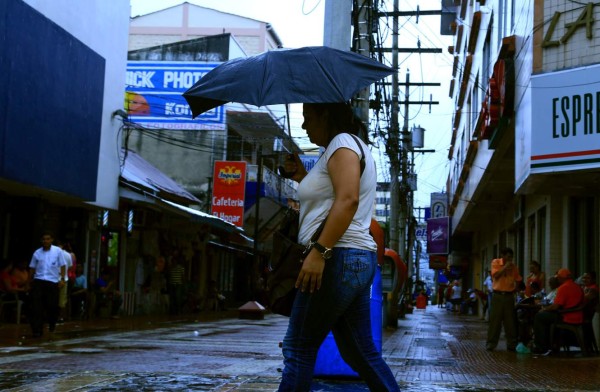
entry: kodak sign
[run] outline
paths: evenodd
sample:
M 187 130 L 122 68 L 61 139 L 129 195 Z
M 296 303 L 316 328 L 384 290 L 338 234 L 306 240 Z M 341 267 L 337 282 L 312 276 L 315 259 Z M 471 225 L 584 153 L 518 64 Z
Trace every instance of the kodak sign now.
M 242 228 L 243 224 L 246 174 L 246 162 L 240 161 L 216 161 L 214 166 L 213 179 L 213 190 L 211 204 L 211 214 Z

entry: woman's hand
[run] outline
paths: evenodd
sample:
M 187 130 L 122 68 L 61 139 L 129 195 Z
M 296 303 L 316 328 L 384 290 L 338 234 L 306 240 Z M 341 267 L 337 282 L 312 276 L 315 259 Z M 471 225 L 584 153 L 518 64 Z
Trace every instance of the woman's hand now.
M 319 252 L 313 248 L 303 262 L 302 268 L 296 282 L 295 287 L 299 289 L 303 292 L 308 289 L 310 293 L 320 289 L 321 285 L 323 272 L 325 265 L 325 261 Z
M 303 178 L 308 174 L 304 166 L 297 153 L 292 154 L 287 154 L 283 165 L 283 169 L 287 174 L 286 178 L 294 179 L 294 181 L 301 182 Z

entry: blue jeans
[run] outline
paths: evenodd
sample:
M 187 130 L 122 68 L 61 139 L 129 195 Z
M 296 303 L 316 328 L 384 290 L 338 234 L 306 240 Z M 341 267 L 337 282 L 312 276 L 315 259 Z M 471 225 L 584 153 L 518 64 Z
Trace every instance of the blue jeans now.
M 370 290 L 377 264 L 375 252 L 348 248 L 334 248 L 333 258 L 326 262 L 320 290 L 313 293 L 299 291 L 295 300 L 286 335 L 283 342 L 284 368 L 279 391 L 309 391 L 317 354 L 321 344 L 331 330 L 338 348 L 345 362 L 364 379 L 371 391 L 400 391 L 398 385 L 391 371 L 376 348 L 372 336 L 370 314 Z

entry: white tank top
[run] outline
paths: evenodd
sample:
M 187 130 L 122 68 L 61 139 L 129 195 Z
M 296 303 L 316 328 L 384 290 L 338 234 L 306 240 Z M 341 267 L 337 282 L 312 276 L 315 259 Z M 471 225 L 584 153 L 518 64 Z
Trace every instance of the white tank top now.
M 298 196 L 300 203 L 300 221 L 299 243 L 307 244 L 312 236 L 329 212 L 334 200 L 333 186 L 328 171 L 327 164 L 334 152 L 341 148 L 347 148 L 353 151 L 361 158 L 361 151 L 357 144 L 357 140 L 347 133 L 343 133 L 335 136 L 323 154 L 311 170 L 298 186 Z M 376 244 L 369 232 L 376 194 L 376 182 L 377 176 L 375 162 L 368 148 L 363 142 L 359 141 L 362 145 L 365 157 L 365 168 L 360 180 L 359 205 L 350 225 L 344 234 L 334 246 L 339 247 L 346 247 L 376 251 Z

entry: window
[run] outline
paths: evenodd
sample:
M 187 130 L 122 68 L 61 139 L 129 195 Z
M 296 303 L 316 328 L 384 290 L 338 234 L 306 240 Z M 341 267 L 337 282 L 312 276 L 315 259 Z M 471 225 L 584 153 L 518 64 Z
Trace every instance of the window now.
M 537 261 L 543 266 L 546 260 L 546 245 L 547 241 L 546 234 L 546 207 L 542 207 L 537 213 Z
M 595 207 L 594 198 L 589 197 L 571 198 L 569 209 L 569 225 L 568 246 L 569 262 L 568 267 L 575 276 L 579 276 L 587 270 L 595 270 L 596 260 L 597 255 L 595 251 L 597 234 L 597 226 L 594 213 Z

